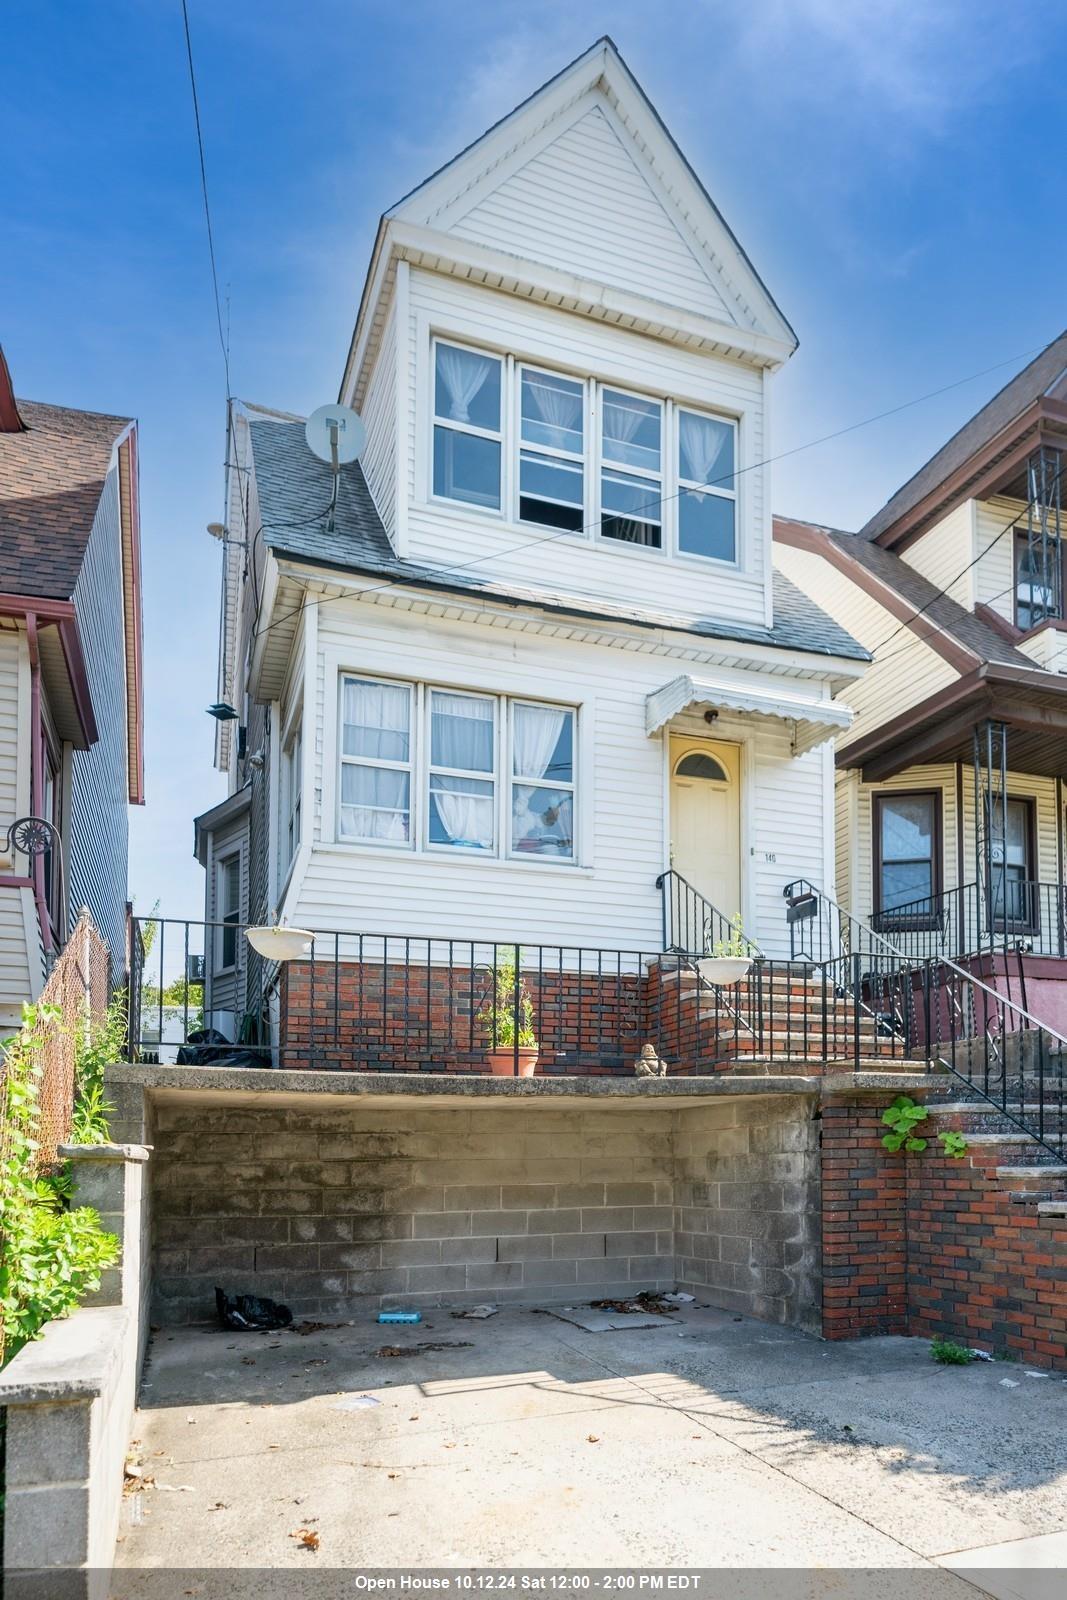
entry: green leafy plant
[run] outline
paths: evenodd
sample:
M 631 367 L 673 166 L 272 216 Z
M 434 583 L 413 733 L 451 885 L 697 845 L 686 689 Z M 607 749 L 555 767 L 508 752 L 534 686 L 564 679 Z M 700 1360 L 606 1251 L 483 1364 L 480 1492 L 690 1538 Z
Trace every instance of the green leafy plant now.
M 926 1149 L 929 1141 L 914 1131 L 928 1118 L 928 1109 L 914 1101 L 910 1096 L 900 1095 L 883 1114 L 881 1120 L 891 1131 L 882 1137 L 882 1145 L 891 1152 L 898 1152 L 901 1148 L 909 1152 L 920 1153 Z M 968 1148 L 967 1139 L 959 1132 L 949 1130 L 936 1134 L 944 1155 L 954 1159 L 962 1159 Z
M 102 1230 L 97 1212 L 89 1207 L 70 1208 L 70 1181 L 67 1173 L 44 1176 L 38 1172 L 38 1146 L 35 1136 L 38 1122 L 42 1048 L 47 1036 L 62 1025 L 57 1006 L 24 1006 L 22 1031 L 5 1044 L 2 1067 L 4 1137 L 0 1171 L 0 1349 L 7 1360 L 52 1319 L 66 1314 L 99 1285 L 103 1270 L 118 1260 L 118 1238 Z
M 914 1131 L 929 1116 L 926 1108 L 905 1095 L 901 1095 L 884 1111 L 881 1121 L 891 1130 L 881 1138 L 883 1146 L 891 1152 L 896 1152 L 903 1148 L 908 1151 L 920 1152 L 926 1149 L 928 1140 L 916 1135 Z
M 491 986 L 479 1013 L 479 1022 L 490 1048 L 537 1048 L 538 1042 L 534 1026 L 533 1003 L 526 980 L 519 975 L 514 962 L 500 962 L 491 972 Z M 516 996 L 518 1001 L 516 1018 Z M 518 1023 L 516 1038 L 516 1019 Z
M 107 1067 L 122 1059 L 126 1051 L 127 1028 L 127 1010 L 125 993 L 114 997 L 102 1018 L 93 1017 L 87 1008 L 75 1031 L 75 1077 L 71 1140 L 75 1144 L 93 1144 L 106 1142 L 109 1137 L 108 1119 L 114 1108 L 105 1098 L 104 1074 Z
M 961 1365 L 970 1364 L 975 1359 L 972 1350 L 953 1341 L 935 1338 L 931 1342 L 930 1351 L 931 1357 L 936 1363 L 950 1365 Z
M 709 953 L 716 958 L 749 958 L 752 953 L 752 947 L 744 932 L 740 913 L 735 913 L 729 924 L 730 931 L 728 935 L 715 942 Z

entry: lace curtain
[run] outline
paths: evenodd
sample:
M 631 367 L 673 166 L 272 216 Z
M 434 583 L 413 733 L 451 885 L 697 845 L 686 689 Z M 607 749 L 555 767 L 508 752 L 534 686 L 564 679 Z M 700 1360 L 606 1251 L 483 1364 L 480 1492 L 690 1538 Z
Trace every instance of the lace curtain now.
M 454 421 L 469 422 L 469 408 L 492 372 L 494 364 L 491 359 L 471 352 L 439 344 L 436 348 L 437 373 L 444 385 L 448 396 L 448 416 Z
M 458 695 L 435 692 L 432 698 L 431 715 L 431 762 L 436 767 L 447 767 L 470 772 L 493 772 L 493 704 L 489 701 Z M 451 842 L 491 849 L 494 841 L 494 803 L 492 782 L 434 774 L 431 786 L 438 816 Z
M 409 776 L 407 772 L 345 764 L 342 770 L 342 830 L 350 836 L 362 839 L 407 842 L 409 835 Z
M 410 690 L 404 686 L 349 680 L 344 685 L 343 754 L 373 759 L 405 761 L 409 759 L 410 718 Z
M 513 768 L 516 776 L 541 780 L 545 775 L 563 729 L 566 712 L 546 707 L 516 706 L 513 727 Z
M 681 477 L 697 484 L 714 484 L 726 488 L 731 486 L 728 480 L 732 473 L 732 461 L 727 459 L 732 446 L 732 429 L 706 418 L 679 412 L 679 439 L 681 459 Z
M 545 439 L 536 442 L 544 442 L 557 449 L 581 452 L 583 435 L 582 395 L 547 375 L 537 373 L 523 376 L 524 399 L 531 403 L 536 415 L 532 420 L 539 420 L 544 426 Z

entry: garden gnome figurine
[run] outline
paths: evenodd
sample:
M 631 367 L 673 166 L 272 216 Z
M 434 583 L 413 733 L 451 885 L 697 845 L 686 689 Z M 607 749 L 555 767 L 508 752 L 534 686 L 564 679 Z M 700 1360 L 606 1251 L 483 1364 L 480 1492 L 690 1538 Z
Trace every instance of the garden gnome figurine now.
M 646 1042 L 642 1047 L 638 1058 L 634 1063 L 635 1075 L 643 1077 L 665 1077 L 667 1073 L 667 1063 L 659 1057 L 655 1047 L 651 1042 Z

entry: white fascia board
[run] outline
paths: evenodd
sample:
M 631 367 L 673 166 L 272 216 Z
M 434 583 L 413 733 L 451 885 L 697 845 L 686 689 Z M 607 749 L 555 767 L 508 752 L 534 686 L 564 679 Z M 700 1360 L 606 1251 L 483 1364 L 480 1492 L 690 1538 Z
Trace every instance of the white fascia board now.
M 250 698 L 257 699 L 256 691 L 263 671 L 265 654 L 272 640 L 272 629 L 275 624 L 273 613 L 278 591 L 280 577 L 279 564 L 272 550 L 268 546 L 263 575 L 263 587 L 259 612 L 259 630 L 253 644 L 249 662 L 247 687 Z M 294 625 L 299 618 L 291 618 Z

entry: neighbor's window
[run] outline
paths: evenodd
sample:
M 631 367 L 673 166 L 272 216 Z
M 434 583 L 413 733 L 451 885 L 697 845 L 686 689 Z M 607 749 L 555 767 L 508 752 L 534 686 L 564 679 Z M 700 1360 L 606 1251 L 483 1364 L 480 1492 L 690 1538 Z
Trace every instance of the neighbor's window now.
M 403 845 L 411 842 L 412 731 L 412 687 L 360 678 L 344 678 L 342 692 L 340 830 L 343 837 Z
M 495 710 L 492 698 L 434 690 L 430 691 L 430 705 L 428 843 L 492 852 L 495 845 Z
M 1061 618 L 1063 611 L 1063 594 L 1062 551 L 1060 541 L 1054 537 L 1031 542 L 1026 534 L 1017 534 L 1015 538 L 1015 620 L 1018 627 L 1025 631 L 1038 626 L 1046 620 Z
M 1027 927 L 1033 924 L 1037 907 L 1035 902 L 1034 825 L 1035 802 L 1030 798 L 1008 798 L 1004 804 L 1003 825 L 1000 816 L 1001 798 L 993 796 L 990 830 L 993 844 L 989 875 L 992 894 L 992 912 L 996 923 Z
M 939 844 L 941 795 L 935 791 L 917 793 L 881 794 L 874 797 L 875 852 L 876 860 L 875 885 L 876 912 L 884 917 L 930 915 L 935 909 L 930 902 L 940 890 L 940 867 Z
M 301 762 L 302 742 L 299 724 L 291 735 L 282 757 L 281 810 L 282 872 L 286 871 L 294 858 L 301 839 Z
M 584 504 L 584 430 L 585 386 L 579 381 L 531 368 L 522 368 L 520 380 L 519 520 L 575 531 L 582 529 Z
M 662 403 L 604 387 L 601 408 L 601 536 L 659 550 L 662 546 Z
M 736 517 L 735 454 L 736 428 L 733 423 L 678 409 L 678 538 L 680 551 L 729 562 L 736 560 Z
M 217 871 L 217 920 L 223 925 L 218 929 L 219 939 L 219 966 L 224 969 L 236 966 L 238 927 L 240 920 L 240 903 L 241 873 L 239 852 L 219 860 Z
M 434 404 L 433 493 L 439 497 L 498 510 L 501 503 L 501 420 L 502 362 L 498 357 L 439 342 L 435 345 Z
M 573 859 L 575 854 L 575 832 L 574 711 L 526 702 L 513 702 L 511 724 L 512 762 L 511 801 L 511 849 L 517 853 Z

